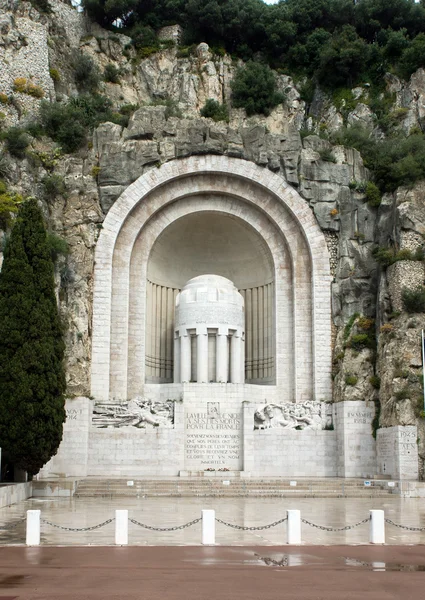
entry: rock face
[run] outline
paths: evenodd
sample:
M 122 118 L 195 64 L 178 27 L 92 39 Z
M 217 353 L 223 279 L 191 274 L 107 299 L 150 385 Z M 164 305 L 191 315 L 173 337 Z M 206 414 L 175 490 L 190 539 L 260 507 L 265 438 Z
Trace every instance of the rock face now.
M 39 196 L 52 229 L 67 240 L 71 252 L 57 264 L 58 297 L 66 326 L 68 388 L 70 395 L 88 395 L 91 348 L 91 305 L 94 250 L 104 216 L 125 188 L 139 176 L 165 162 L 196 154 L 217 154 L 249 160 L 280 175 L 304 197 L 325 234 L 331 255 L 333 318 L 335 333 L 335 364 L 334 401 L 351 400 L 381 401 L 381 426 L 418 424 L 420 428 L 420 456 L 425 457 L 425 430 L 420 416 L 421 370 L 418 341 L 425 316 L 406 314 L 402 299 L 402 288 L 414 289 L 424 282 L 424 269 L 422 261 L 403 260 L 385 269 L 378 265 L 372 255 L 373 247 L 393 245 L 414 253 L 423 246 L 425 214 L 423 206 L 425 183 L 385 196 L 379 209 L 370 207 L 356 184 L 370 179 L 358 151 L 332 145 L 317 134 L 357 124 L 374 129 L 374 117 L 367 103 L 367 88 L 351 90 L 358 103 L 351 113 L 334 104 L 318 90 L 310 108 L 304 103 L 290 77 L 278 74 L 278 85 L 285 95 L 285 103 L 275 108 L 269 116 L 247 117 L 243 109 L 230 109 L 230 85 L 236 67 L 229 56 L 216 56 L 204 42 L 188 57 L 175 44 L 139 61 L 126 36 L 106 31 L 90 23 L 65 0 L 51 0 L 52 14 L 42 15 L 28 2 L 0 0 L 0 92 L 14 99 L 0 105 L 0 120 L 4 127 L 26 122 L 37 112 L 41 99 L 14 90 L 14 79 L 24 77 L 42 89 L 45 100 L 64 100 L 78 94 L 73 75 L 72 60 L 76 50 L 90 55 L 102 71 L 110 63 L 120 71 L 119 84 L 102 82 L 101 90 L 117 108 L 130 104 L 140 106 L 131 116 L 127 127 L 105 122 L 97 128 L 88 147 L 73 155 L 62 155 L 50 140 L 33 141 L 30 151 L 42 160 L 8 159 L 8 185 L 12 191 Z M 395 109 L 400 109 L 400 126 L 406 132 L 423 125 L 425 113 L 425 70 L 418 70 L 407 83 L 388 75 L 388 90 L 395 93 Z M 349 345 L 362 331 L 356 319 L 347 337 L 344 328 L 354 313 L 376 321 L 377 350 Z M 200 110 L 209 97 L 229 106 L 229 122 L 218 122 L 200 117 Z M 43 196 L 42 178 L 53 173 L 63 177 L 68 193 L 51 202 Z M 178 30 L 163 33 L 161 38 L 179 40 Z

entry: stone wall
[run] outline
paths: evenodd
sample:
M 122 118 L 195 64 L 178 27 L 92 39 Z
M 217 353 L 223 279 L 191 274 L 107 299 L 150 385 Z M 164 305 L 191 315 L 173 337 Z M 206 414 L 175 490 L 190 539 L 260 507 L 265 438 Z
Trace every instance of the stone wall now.
M 22 502 L 26 500 L 32 496 L 32 482 L 25 482 L 27 483 L 0 484 L 0 509 L 8 506 Z

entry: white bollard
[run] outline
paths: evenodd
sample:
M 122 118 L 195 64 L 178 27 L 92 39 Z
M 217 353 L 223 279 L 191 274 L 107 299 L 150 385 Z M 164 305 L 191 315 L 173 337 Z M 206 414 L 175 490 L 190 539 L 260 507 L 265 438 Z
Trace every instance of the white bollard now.
M 287 544 L 301 544 L 301 519 L 300 510 L 287 510 Z
M 370 510 L 370 514 L 371 518 L 370 523 L 370 543 L 375 544 L 385 544 L 385 521 L 384 510 Z
M 215 545 L 215 510 L 201 510 L 202 524 L 202 545 Z
M 40 518 L 41 510 L 27 510 L 26 529 L 26 546 L 36 546 L 40 545 Z
M 115 510 L 115 545 L 128 545 L 128 510 Z

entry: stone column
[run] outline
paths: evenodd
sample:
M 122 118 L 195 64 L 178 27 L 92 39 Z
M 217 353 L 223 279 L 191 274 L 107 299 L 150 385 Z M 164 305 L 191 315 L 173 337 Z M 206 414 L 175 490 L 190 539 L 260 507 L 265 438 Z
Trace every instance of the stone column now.
M 228 378 L 228 337 L 227 333 L 217 332 L 216 359 L 216 380 L 218 383 L 222 382 L 227 384 Z
M 231 338 L 231 349 L 230 372 L 230 379 L 231 383 L 243 383 L 243 379 L 241 376 L 241 341 L 240 333 L 236 331 Z
M 179 383 L 180 381 L 181 370 L 180 365 L 180 338 L 178 333 L 175 333 L 174 342 L 174 347 L 173 370 L 173 379 L 174 383 Z
M 243 331 L 240 338 L 241 340 L 240 361 L 240 366 L 241 372 L 240 370 L 241 376 L 241 383 L 245 383 L 245 335 Z
M 180 336 L 180 374 L 181 372 L 180 382 L 184 383 L 186 382 L 190 382 L 191 378 L 191 339 L 189 333 L 185 331 L 185 334 Z
M 208 336 L 207 331 L 199 330 L 199 327 L 196 332 L 197 334 L 197 383 L 208 383 Z

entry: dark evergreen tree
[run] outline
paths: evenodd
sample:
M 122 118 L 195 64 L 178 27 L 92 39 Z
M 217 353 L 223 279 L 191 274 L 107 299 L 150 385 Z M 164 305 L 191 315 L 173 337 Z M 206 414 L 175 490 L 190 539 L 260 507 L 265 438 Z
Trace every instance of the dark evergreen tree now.
M 53 265 L 42 215 L 35 199 L 31 199 L 22 204 L 5 249 L 3 266 L 0 275 L 0 445 L 8 460 L 18 468 L 26 470 L 32 476 L 56 453 L 62 437 L 62 429 L 65 418 L 64 402 L 65 378 L 63 363 L 64 345 L 54 289 Z

